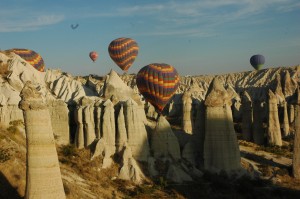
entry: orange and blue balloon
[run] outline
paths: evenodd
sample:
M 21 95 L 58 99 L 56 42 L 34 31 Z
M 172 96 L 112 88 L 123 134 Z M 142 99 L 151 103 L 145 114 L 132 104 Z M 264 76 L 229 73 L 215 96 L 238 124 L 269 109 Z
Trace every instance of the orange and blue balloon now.
M 174 94 L 179 86 L 179 82 L 180 78 L 176 70 L 173 66 L 167 64 L 161 63 L 152 63 L 142 68 L 138 73 L 136 79 L 136 83 L 139 90 L 146 100 L 154 106 L 159 113 L 161 113 L 166 105 Z
M 109 44 L 108 51 L 111 58 L 124 72 L 127 72 L 135 60 L 138 54 L 139 47 L 136 41 L 130 38 L 119 38 L 114 40 Z
M 15 48 L 14 49 L 10 49 L 6 51 L 13 52 L 18 55 L 28 63 L 34 67 L 37 70 L 41 72 L 44 72 L 45 70 L 45 64 L 43 59 L 39 54 L 32 50 L 27 49 L 23 49 Z

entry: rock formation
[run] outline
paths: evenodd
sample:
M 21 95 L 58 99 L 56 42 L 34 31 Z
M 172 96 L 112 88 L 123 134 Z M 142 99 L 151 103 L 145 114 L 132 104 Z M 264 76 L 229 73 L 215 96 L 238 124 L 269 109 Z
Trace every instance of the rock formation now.
M 140 99 L 139 95 L 135 94 L 133 90 L 125 84 L 115 71 L 111 70 L 109 74 L 107 75 L 104 86 L 104 92 L 103 97 L 106 99 L 110 99 L 113 94 L 117 99 L 118 99 L 121 101 L 125 101 L 131 98 L 140 104 Z
M 269 89 L 268 98 L 269 98 L 268 103 L 269 110 L 268 125 L 268 142 L 271 146 L 272 145 L 282 146 L 282 142 L 281 135 L 279 119 L 278 114 L 278 110 L 277 103 L 278 105 L 278 100 L 275 94 L 270 90 Z
M 283 105 L 282 110 L 283 108 L 282 113 L 282 136 L 285 137 L 289 136 L 290 134 L 290 130 L 289 123 L 288 112 L 287 103 L 288 102 L 284 101 L 282 107 Z
M 116 151 L 115 140 L 115 121 L 114 108 L 112 102 L 108 99 L 103 103 L 104 108 L 102 128 L 102 138 L 105 144 L 104 152 L 105 156 L 104 155 L 103 163 L 102 167 L 105 168 L 109 167 L 112 163 L 112 159 L 111 156 L 114 155 L 115 151 Z
M 296 104 L 295 122 L 295 135 L 294 140 L 293 157 L 293 174 L 296 179 L 300 179 L 300 90 L 298 87 L 298 92 Z
M 239 148 L 233 125 L 232 114 L 230 106 L 231 106 L 231 100 L 228 95 L 227 92 L 216 77 L 212 82 L 206 96 L 205 103 L 206 108 L 205 129 L 204 154 L 204 168 L 211 171 L 217 171 L 224 170 L 228 172 L 234 170 L 240 169 L 240 157 Z
M 125 121 L 123 109 L 123 105 L 122 104 L 118 114 L 117 120 L 117 124 L 116 141 L 116 148 L 117 152 L 121 152 L 124 148 L 127 143 L 127 133 L 125 123 Z
M 83 108 L 78 105 L 75 111 L 75 115 L 74 115 L 77 127 L 76 130 L 75 139 L 75 143 L 76 147 L 80 149 L 83 148 L 84 148 L 84 133 L 83 118 L 83 114 L 82 112 Z
M 179 160 L 181 156 L 180 153 L 180 149 L 179 144 L 177 138 L 174 134 L 169 123 L 164 116 L 160 116 L 158 120 L 155 128 L 153 132 L 152 131 L 151 142 L 151 148 L 153 152 L 153 156 L 156 158 L 167 157 L 171 157 L 175 160 Z
M 263 114 L 262 116 L 263 109 L 263 105 L 259 100 L 255 100 L 253 103 L 253 141 L 254 143 L 259 145 L 263 145 L 265 141 L 264 140 L 264 136 L 263 119 Z
M 54 134 L 56 138 L 56 143 L 60 145 L 65 145 L 70 144 L 69 122 L 69 111 L 66 103 L 65 103 L 61 100 L 48 100 L 47 102 L 51 118 L 51 121 Z
M 91 104 L 84 107 L 82 113 L 83 113 L 83 117 L 84 135 L 84 145 L 85 147 L 89 147 L 91 143 L 95 140 L 96 137 L 95 132 L 93 109 L 93 104 Z
M 182 122 L 183 129 L 186 133 L 191 134 L 192 134 L 193 129 L 192 128 L 192 100 L 190 92 L 186 91 L 182 96 L 183 111 Z
M 124 111 L 126 128 L 128 140 L 128 146 L 131 148 L 133 157 L 137 160 L 142 161 L 147 161 L 149 154 L 149 145 L 148 140 L 147 133 L 144 122 L 145 116 L 145 112 L 143 111 L 144 112 L 139 111 L 139 109 L 138 105 L 135 101 L 130 98 L 125 102 Z
M 142 182 L 145 177 L 132 155 L 130 147 L 125 146 L 124 149 L 122 157 L 122 166 L 120 170 L 118 178 L 124 180 L 130 180 L 137 184 L 143 183 Z
M 37 90 L 36 85 L 29 82 L 27 82 L 22 90 L 20 95 L 22 99 L 20 103 L 20 108 L 23 110 L 27 137 L 27 156 L 26 189 L 26 193 L 25 198 L 31 199 L 32 198 L 47 198 L 51 199 L 54 198 L 63 199 L 65 196 L 59 165 L 55 144 L 49 111 L 41 93 Z
M 252 133 L 253 113 L 252 115 L 252 102 L 250 97 L 248 93 L 245 91 L 242 98 L 242 136 L 244 140 L 248 141 L 252 141 L 253 136 Z

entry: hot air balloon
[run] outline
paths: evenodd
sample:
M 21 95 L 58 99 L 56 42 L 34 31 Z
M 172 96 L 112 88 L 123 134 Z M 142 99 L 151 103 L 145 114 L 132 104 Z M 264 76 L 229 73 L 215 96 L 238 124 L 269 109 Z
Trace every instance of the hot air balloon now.
M 35 51 L 27 49 L 20 49 L 14 48 L 16 49 L 10 49 L 6 51 L 13 52 L 18 55 L 28 63 L 34 67 L 37 70 L 41 72 L 44 72 L 45 70 L 45 66 L 43 58 L 37 53 Z
M 125 72 L 127 72 L 130 67 L 133 63 L 138 54 L 139 46 L 138 48 L 137 42 L 130 38 L 119 38 L 114 40 L 110 43 L 108 48 L 109 54 L 112 60 Z
M 98 53 L 94 51 L 93 51 L 89 53 L 89 56 L 94 63 L 96 61 L 98 57 Z
M 79 24 L 74 25 L 72 24 L 71 23 L 71 28 L 74 30 L 78 28 Z
M 253 67 L 257 70 L 260 70 L 263 65 L 264 65 L 265 61 L 265 57 L 263 55 L 257 54 L 258 55 L 254 55 L 250 58 L 250 62 Z
M 176 70 L 173 66 L 167 64 L 159 63 L 153 63 L 143 67 L 137 74 L 136 83 L 139 90 L 146 100 L 154 106 L 159 113 L 161 113 L 168 102 L 176 91 L 179 85 L 179 76 Z

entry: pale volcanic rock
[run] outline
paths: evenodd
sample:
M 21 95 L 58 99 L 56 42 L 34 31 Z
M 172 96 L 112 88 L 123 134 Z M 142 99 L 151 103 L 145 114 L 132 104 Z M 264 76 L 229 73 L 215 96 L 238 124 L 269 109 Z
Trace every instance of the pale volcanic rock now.
M 268 103 L 269 108 L 268 127 L 268 142 L 271 146 L 272 145 L 282 146 L 282 141 L 280 127 L 278 112 L 278 108 L 277 103 L 278 105 L 278 99 L 274 93 L 270 90 L 269 89 L 268 99 L 269 97 Z
M 293 175 L 296 179 L 300 179 L 300 91 L 298 87 L 297 95 L 297 99 L 295 117 L 295 135 L 294 140 L 293 157 Z
M 103 105 L 104 106 L 103 110 L 104 109 L 102 121 L 103 121 L 102 126 L 102 138 L 100 139 L 103 139 L 105 144 L 104 154 L 105 154 L 103 161 L 103 165 L 102 166 L 103 168 L 107 168 L 112 164 L 112 160 L 111 156 L 115 153 L 116 149 L 115 142 L 115 135 L 116 131 L 115 126 L 115 121 L 114 108 L 112 103 L 109 99 L 105 101 Z
M 158 115 L 157 111 L 156 111 L 154 106 L 149 103 L 146 103 L 148 108 L 147 109 L 147 113 L 146 114 L 148 115 L 146 115 L 148 118 L 155 119 L 159 116 Z
M 22 99 L 20 103 L 20 107 L 23 111 L 24 115 L 27 143 L 27 154 L 26 191 L 25 198 L 47 198 L 51 199 L 54 198 L 61 199 L 65 198 L 64 190 L 60 171 L 58 159 L 52 127 L 50 115 L 44 98 L 41 93 L 37 90 L 36 85 L 29 82 L 27 82 L 22 90 L 20 95 Z
M 279 74 L 277 74 L 276 77 L 274 85 L 274 93 L 277 97 L 278 102 L 277 103 L 281 105 L 285 102 L 285 97 L 282 90 L 281 82 L 281 78 Z
M 69 125 L 69 117 L 68 119 L 69 112 L 68 108 L 66 103 L 65 103 L 61 100 L 56 100 L 50 99 L 52 100 L 47 100 L 47 104 L 49 109 L 49 113 L 50 113 L 53 132 L 56 138 L 56 143 L 60 145 L 65 145 L 70 144 Z
M 208 90 L 207 95 L 205 101 L 205 106 L 210 107 L 217 107 L 222 106 L 225 104 L 227 104 L 231 106 L 231 99 L 227 92 L 223 86 L 219 81 L 217 78 L 214 78 L 211 84 L 212 84 L 211 89 Z
M 123 106 L 122 103 L 118 114 L 117 120 L 117 124 L 116 141 L 116 148 L 117 152 L 121 152 L 121 151 L 127 143 L 127 132 L 125 122 L 124 112 L 123 110 Z
M 248 141 L 252 141 L 253 136 L 252 133 L 253 114 L 252 111 L 252 102 L 250 97 L 249 94 L 245 91 L 242 97 L 242 136 L 244 140 Z
M 46 73 L 45 77 L 45 81 L 49 86 L 49 88 L 54 96 L 59 99 L 61 99 L 65 102 L 67 103 L 71 103 L 79 99 L 84 96 L 93 94 L 92 90 L 86 87 L 84 87 L 80 81 L 76 80 L 70 75 L 66 73 L 63 73 L 58 70 L 47 70 Z
M 188 91 L 186 91 L 182 96 L 183 109 L 183 113 L 182 120 L 183 130 L 186 132 L 184 133 L 192 134 L 192 116 L 192 102 L 191 93 Z
M 94 140 L 95 140 L 96 136 L 95 131 L 93 109 L 94 108 L 93 104 L 89 105 L 84 107 L 82 113 L 83 113 L 83 117 L 84 135 L 84 145 L 85 147 L 89 147 Z
M 285 71 L 284 77 L 283 77 L 282 81 L 282 85 L 283 93 L 286 99 L 288 98 L 294 94 L 297 87 L 297 83 L 296 85 L 294 81 L 292 81 L 289 71 Z
M 126 85 L 115 71 L 111 70 L 109 74 L 106 77 L 105 83 L 104 86 L 104 92 L 103 97 L 106 99 L 110 99 L 113 94 L 117 99 L 118 99 L 121 101 L 125 101 L 129 99 L 130 98 L 134 99 L 137 103 L 141 104 L 139 95 L 134 92 L 130 87 Z
M 145 121 L 145 112 L 143 111 L 139 111 L 139 107 L 138 105 L 133 99 L 130 98 L 125 102 L 124 106 L 124 110 L 125 122 L 128 140 L 128 146 L 131 148 L 133 156 L 136 160 L 143 161 L 147 161 L 148 156 L 150 151 L 149 148 L 147 133 L 146 128 L 144 123 Z
M 163 157 L 167 157 L 171 156 L 173 159 L 178 160 L 181 158 L 180 152 L 180 148 L 179 143 L 176 136 L 174 134 L 169 123 L 164 116 L 160 116 L 158 120 L 155 128 L 153 132 L 152 131 L 151 142 L 151 148 L 153 152 L 154 157 L 157 158 Z
M 295 108 L 293 104 L 288 104 L 288 116 L 290 124 L 292 124 L 294 122 L 295 116 Z
M 75 112 L 74 115 L 77 128 L 76 127 L 75 139 L 75 143 L 76 147 L 80 149 L 84 148 L 84 134 L 83 117 L 83 108 L 79 105 L 77 105 L 77 106 L 74 112 Z
M 137 184 L 141 184 L 143 181 L 143 180 L 145 177 L 142 171 L 138 165 L 131 152 L 131 150 L 129 146 L 124 146 L 124 148 L 122 156 L 122 164 L 118 177 L 120 179 L 126 180 L 130 180 L 135 183 Z
M 96 103 L 95 106 L 95 130 L 96 138 L 99 139 L 101 138 L 101 116 L 102 110 L 101 106 Z
M 239 148 L 233 125 L 232 115 L 230 106 L 231 102 L 226 91 L 216 77 L 212 82 L 209 89 L 205 103 L 206 107 L 205 130 L 204 153 L 204 168 L 211 171 L 218 171 L 223 170 L 227 172 L 234 170 L 240 169 L 240 155 Z
M 283 102 L 283 110 L 281 111 L 283 111 L 282 115 L 283 113 L 282 120 L 282 136 L 285 137 L 289 136 L 290 135 L 290 131 L 289 122 L 288 113 L 287 102 Z

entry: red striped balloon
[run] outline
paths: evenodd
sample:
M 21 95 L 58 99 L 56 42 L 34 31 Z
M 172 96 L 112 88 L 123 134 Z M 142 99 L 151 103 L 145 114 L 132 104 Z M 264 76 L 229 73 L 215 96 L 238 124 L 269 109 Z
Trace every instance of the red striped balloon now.
M 136 56 L 137 58 L 139 48 L 137 44 L 133 39 L 129 38 L 119 38 L 114 40 L 109 44 L 108 51 L 111 58 L 123 71 L 127 72 L 135 60 Z
M 146 100 L 154 106 L 159 113 L 161 113 L 166 105 L 169 101 L 176 91 L 179 85 L 179 81 L 180 79 L 178 74 L 176 70 L 173 66 L 167 64 L 159 63 L 152 63 L 142 68 L 137 74 L 136 83 L 139 90 Z

